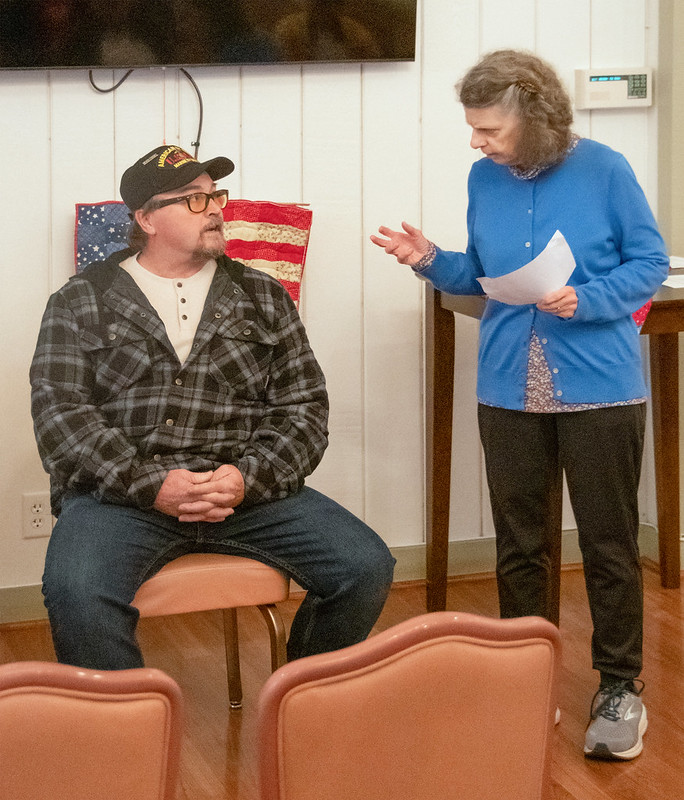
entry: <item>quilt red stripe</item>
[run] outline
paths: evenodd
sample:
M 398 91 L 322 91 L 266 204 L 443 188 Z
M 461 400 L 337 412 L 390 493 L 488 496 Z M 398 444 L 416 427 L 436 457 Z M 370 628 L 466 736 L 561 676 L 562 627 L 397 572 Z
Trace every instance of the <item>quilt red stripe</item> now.
M 231 258 L 244 259 L 261 259 L 271 261 L 286 261 L 302 265 L 306 252 L 307 247 L 283 243 L 277 243 L 262 241 L 247 241 L 231 238 L 226 249 L 227 253 Z
M 229 200 L 227 205 L 223 212 L 224 220 L 229 221 L 239 220 L 249 222 L 263 222 L 276 225 L 286 225 L 309 231 L 311 225 L 312 213 L 309 209 L 294 205 L 287 205 L 268 202 L 259 202 L 236 199 L 238 200 Z
M 296 305 L 298 304 L 300 297 L 300 290 L 301 284 L 298 282 L 294 282 L 288 281 L 284 279 L 280 279 L 280 282 L 288 293 Z

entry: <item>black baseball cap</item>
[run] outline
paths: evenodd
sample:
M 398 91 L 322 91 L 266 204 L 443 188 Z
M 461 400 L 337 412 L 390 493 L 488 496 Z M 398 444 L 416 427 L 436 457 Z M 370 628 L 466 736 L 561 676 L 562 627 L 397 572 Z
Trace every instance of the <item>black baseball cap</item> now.
M 201 174 L 206 173 L 215 181 L 232 173 L 234 169 L 233 161 L 225 157 L 218 157 L 202 163 L 177 145 L 161 145 L 143 156 L 123 173 L 120 184 L 120 193 L 123 200 L 130 210 L 134 211 L 140 208 L 155 195 L 171 191 L 190 183 Z

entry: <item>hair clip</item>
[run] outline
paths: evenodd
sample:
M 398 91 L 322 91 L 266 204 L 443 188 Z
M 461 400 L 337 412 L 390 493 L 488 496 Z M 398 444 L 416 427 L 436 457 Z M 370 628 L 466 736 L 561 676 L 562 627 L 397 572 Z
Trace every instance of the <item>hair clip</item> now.
M 539 90 L 535 85 L 528 81 L 522 80 L 518 80 L 514 83 L 518 88 L 527 92 L 534 95 L 539 94 Z

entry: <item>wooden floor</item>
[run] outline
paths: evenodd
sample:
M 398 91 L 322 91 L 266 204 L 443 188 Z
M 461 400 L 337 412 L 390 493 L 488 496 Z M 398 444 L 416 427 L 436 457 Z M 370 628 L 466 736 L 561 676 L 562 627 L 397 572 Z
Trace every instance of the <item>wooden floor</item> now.
M 619 763 L 588 761 L 582 755 L 583 735 L 598 676 L 591 669 L 589 650 L 591 629 L 581 569 L 566 570 L 562 575 L 561 624 L 564 652 L 561 693 L 561 718 L 554 746 L 551 797 L 563 800 L 684 800 L 684 666 L 683 593 L 661 589 L 656 571 L 645 568 L 645 698 L 650 722 L 643 754 L 632 762 Z M 257 800 L 254 737 L 254 705 L 259 688 L 268 675 L 268 641 L 263 621 L 257 612 L 249 608 L 240 613 L 244 700 L 242 712 L 229 712 L 228 707 L 220 614 L 213 612 L 141 621 L 140 637 L 147 664 L 165 670 L 179 682 L 186 700 L 185 732 L 178 800 Z M 31 623 L 0 627 L 0 663 L 17 660 L 55 660 L 46 623 Z M 496 583 L 491 576 L 452 580 L 448 590 L 448 609 L 497 616 Z M 423 585 L 395 585 L 377 626 L 378 631 L 425 611 Z M 296 597 L 281 606 L 287 625 L 295 612 L 298 601 Z M 483 701 L 483 713 L 493 713 L 488 709 Z

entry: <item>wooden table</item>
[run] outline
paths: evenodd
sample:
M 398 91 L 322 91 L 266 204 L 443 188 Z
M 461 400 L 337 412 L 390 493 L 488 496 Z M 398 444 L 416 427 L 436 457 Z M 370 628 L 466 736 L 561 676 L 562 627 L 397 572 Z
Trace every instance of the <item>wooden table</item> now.
M 444 610 L 446 606 L 446 589 L 448 553 L 455 340 L 454 314 L 458 313 L 480 319 L 485 301 L 483 297 L 445 295 L 428 284 L 426 290 L 426 378 L 427 400 L 426 429 L 427 464 L 426 574 L 428 611 Z M 679 376 L 678 333 L 684 330 L 684 290 L 662 286 L 655 297 L 651 309 L 641 332 L 649 335 L 660 570 L 662 587 L 680 588 L 679 419 Z M 553 604 L 557 621 L 560 575 L 560 534 L 557 551 L 552 554 L 558 577 L 554 590 Z

